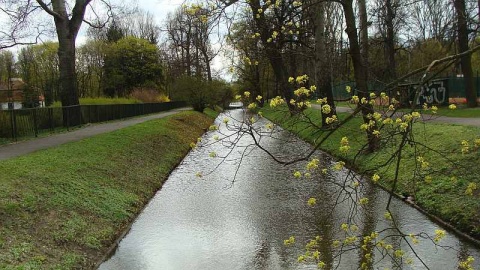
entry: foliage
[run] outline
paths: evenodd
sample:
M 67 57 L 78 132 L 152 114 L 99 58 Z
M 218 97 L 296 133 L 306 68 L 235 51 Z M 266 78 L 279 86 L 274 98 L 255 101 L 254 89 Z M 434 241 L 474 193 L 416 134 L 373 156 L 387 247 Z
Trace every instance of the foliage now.
M 60 92 L 59 87 L 58 52 L 58 43 L 54 42 L 47 42 L 42 44 L 29 46 L 21 49 L 18 56 L 17 66 L 20 77 L 31 87 L 36 89 L 45 96 L 47 106 L 56 100 L 59 100 Z
M 1 177 L 0 204 L 1 221 L 0 232 L 0 268 L 57 269 L 81 269 L 92 268 L 98 257 L 104 254 L 119 234 L 143 207 L 161 186 L 171 170 L 179 163 L 188 150 L 188 144 L 203 133 L 203 129 L 208 127 L 213 120 L 195 112 L 185 112 L 167 118 L 148 122 L 128 128 L 13 159 L 0 162 L 0 170 L 11 172 Z
M 102 82 L 105 95 L 112 97 L 116 96 L 123 97 L 128 96 L 135 87 L 145 87 L 158 88 L 163 82 L 163 69 L 160 60 L 159 52 L 157 47 L 146 40 L 133 37 L 125 37 L 114 43 L 110 44 L 105 57 L 104 72 L 104 81 Z
M 227 83 L 217 80 L 211 81 L 205 81 L 197 77 L 186 76 L 182 76 L 173 84 L 172 89 L 173 87 L 172 97 L 176 100 L 186 100 L 196 111 L 203 112 L 204 109 L 209 106 L 213 108 L 216 104 L 224 108 L 228 105 L 233 98 L 233 92 L 231 87 Z
M 164 94 L 158 92 L 158 90 L 145 88 L 135 88 L 130 95 L 130 98 L 132 98 L 140 101 L 144 103 L 161 102 L 169 102 L 170 100 L 168 96 Z

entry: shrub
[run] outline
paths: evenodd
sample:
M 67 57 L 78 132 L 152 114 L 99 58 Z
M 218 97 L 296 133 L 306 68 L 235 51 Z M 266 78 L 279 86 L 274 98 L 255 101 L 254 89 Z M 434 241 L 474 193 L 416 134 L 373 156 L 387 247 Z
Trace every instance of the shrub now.
M 232 88 L 225 82 L 217 80 L 209 82 L 196 77 L 184 76 L 174 81 L 172 95 L 175 100 L 184 100 L 197 111 L 202 112 L 207 106 L 212 108 L 216 105 L 224 107 L 232 100 L 233 96 Z

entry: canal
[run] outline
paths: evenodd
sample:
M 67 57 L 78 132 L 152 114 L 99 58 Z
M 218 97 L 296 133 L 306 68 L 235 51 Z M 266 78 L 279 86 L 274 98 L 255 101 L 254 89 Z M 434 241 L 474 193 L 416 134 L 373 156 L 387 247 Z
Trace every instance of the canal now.
M 357 188 L 354 183 L 363 179 L 344 169 L 323 174 L 320 169 L 329 167 L 336 162 L 321 152 L 314 153 L 320 162 L 320 168 L 309 178 L 296 179 L 293 174 L 296 169 L 303 168 L 305 164 L 284 166 L 274 161 L 263 151 L 254 146 L 252 139 L 247 136 L 239 136 L 234 125 L 241 125 L 234 120 L 244 117 L 242 110 L 232 110 L 226 115 L 221 115 L 216 122 L 221 129 L 207 132 L 202 139 L 201 146 L 190 152 L 172 174 L 134 223 L 130 231 L 120 243 L 114 255 L 100 266 L 100 270 L 117 269 L 220 269 L 317 269 L 318 261 L 310 260 L 298 262 L 298 256 L 305 253 L 305 245 L 317 236 L 322 237 L 314 249 L 319 251 L 319 260 L 326 263 L 326 269 L 333 265 L 341 269 L 359 269 L 363 262 L 370 269 L 458 269 L 458 262 L 474 256 L 474 269 L 480 269 L 480 250 L 448 232 L 436 245 L 425 233 L 433 238 L 440 227 L 403 201 L 394 199 L 391 210 L 397 228 L 404 233 L 418 235 L 415 241 L 410 237 L 401 237 L 390 220 L 385 217 L 385 206 L 389 197 L 386 192 L 366 182 Z M 287 159 L 309 150 L 310 146 L 287 132 L 280 131 L 261 138 L 261 143 L 276 156 Z M 379 232 L 375 242 L 385 241 L 383 246 L 370 244 L 364 249 L 360 247 L 363 242 L 360 238 L 353 239 L 353 244 L 344 243 L 347 237 L 367 235 L 374 231 Z M 367 195 L 369 199 L 368 205 L 361 207 L 352 202 Z M 263 128 L 268 121 L 261 119 L 255 124 Z M 312 197 L 316 198 L 316 204 L 311 206 L 306 203 Z M 294 243 L 285 245 L 284 240 L 295 237 Z M 227 129 L 223 121 L 224 117 L 230 117 Z M 395 256 L 396 249 L 404 252 L 402 256 Z M 364 260 L 367 253 L 372 257 L 371 261 Z

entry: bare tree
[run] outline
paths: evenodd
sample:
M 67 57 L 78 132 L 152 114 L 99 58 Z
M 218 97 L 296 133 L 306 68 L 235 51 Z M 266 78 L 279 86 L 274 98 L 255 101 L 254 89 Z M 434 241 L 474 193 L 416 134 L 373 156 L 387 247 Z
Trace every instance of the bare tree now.
M 76 82 L 75 55 L 75 42 L 82 23 L 85 22 L 92 26 L 101 27 L 108 19 L 111 9 L 111 5 L 105 0 L 98 1 L 106 6 L 106 14 L 102 15 L 98 12 L 92 11 L 93 17 L 99 21 L 105 22 L 100 24 L 95 24 L 86 18 L 86 12 L 93 0 L 76 0 L 71 7 L 70 3 L 64 0 L 54 0 L 47 2 L 40 0 L 33 1 L 29 0 L 16 1 L 10 0 L 5 0 L 8 8 L 1 11 L 13 18 L 10 21 L 11 36 L 15 36 L 15 29 L 18 27 L 25 27 L 34 20 L 38 16 L 42 16 L 46 13 L 53 19 L 56 33 L 59 45 L 58 51 L 59 61 L 61 100 L 63 106 L 74 106 L 79 104 L 79 100 Z M 80 111 L 78 106 L 77 109 L 71 109 L 69 122 L 73 125 L 80 123 Z M 44 28 L 40 29 L 33 29 L 31 27 L 27 30 L 38 30 L 33 35 L 39 37 L 45 31 Z M 21 43 L 12 37 L 16 44 Z M 28 35 L 32 35 L 30 31 Z

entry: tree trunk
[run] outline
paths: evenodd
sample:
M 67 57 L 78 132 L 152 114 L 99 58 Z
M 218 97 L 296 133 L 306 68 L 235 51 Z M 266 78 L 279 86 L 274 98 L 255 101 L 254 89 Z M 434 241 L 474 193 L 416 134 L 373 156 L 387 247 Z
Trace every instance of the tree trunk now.
M 349 49 L 352 60 L 354 70 L 354 74 L 358 96 L 360 99 L 364 98 L 368 100 L 369 96 L 367 85 L 367 70 L 362 57 L 359 44 L 354 12 L 353 7 L 352 0 L 345 0 L 342 4 L 347 28 L 346 29 L 350 45 Z M 379 138 L 374 135 L 373 131 L 377 129 L 376 124 L 366 131 L 368 143 L 368 152 L 375 152 L 379 147 Z M 366 104 L 358 104 L 361 108 L 364 123 L 369 123 L 370 120 L 367 116 L 374 113 L 373 106 L 368 103 Z
M 473 73 L 471 63 L 471 54 L 467 54 L 462 56 L 460 60 L 462 73 L 465 83 L 465 91 L 467 102 L 467 106 L 472 108 L 477 106 L 477 95 L 476 90 L 473 83 Z M 469 50 L 468 39 L 468 34 L 467 21 L 465 7 L 465 0 L 455 0 L 454 4 L 457 15 L 457 25 L 458 43 L 459 53 L 465 52 Z
M 331 78 L 330 59 L 327 55 L 327 50 L 325 32 L 325 2 L 317 3 L 315 14 L 314 23 L 315 31 L 314 29 L 315 39 L 315 62 L 314 66 L 315 72 L 315 83 L 318 90 L 321 98 L 327 98 L 327 102 L 331 108 L 331 112 L 327 114 L 322 113 L 322 127 L 329 126 L 326 122 L 327 117 L 331 117 L 336 113 L 335 106 L 331 84 Z
M 386 52 L 387 66 L 386 64 L 387 79 L 390 81 L 394 81 L 396 78 L 396 73 L 395 50 L 395 45 L 394 20 L 395 16 L 392 5 L 392 0 L 386 0 L 386 18 L 385 22 L 386 26 L 386 38 L 385 42 L 386 48 Z
M 360 35 L 360 49 L 364 64 L 364 68 L 367 69 L 366 73 L 365 71 L 367 77 L 367 81 L 368 81 L 368 67 L 369 51 L 368 30 L 368 21 L 366 5 L 366 0 L 358 0 L 359 11 L 359 15 L 360 23 L 359 21 L 360 31 L 359 29 Z

